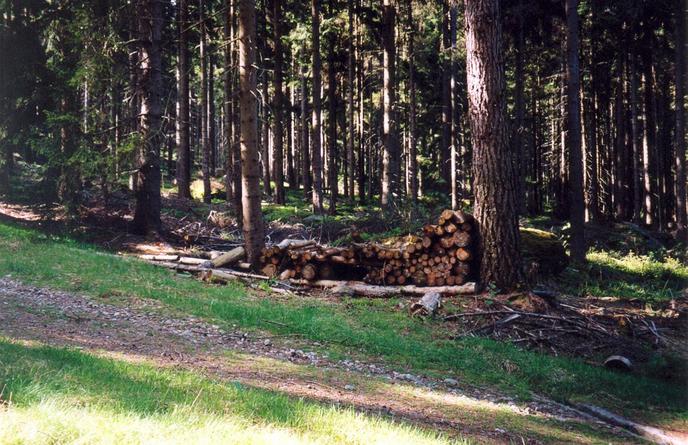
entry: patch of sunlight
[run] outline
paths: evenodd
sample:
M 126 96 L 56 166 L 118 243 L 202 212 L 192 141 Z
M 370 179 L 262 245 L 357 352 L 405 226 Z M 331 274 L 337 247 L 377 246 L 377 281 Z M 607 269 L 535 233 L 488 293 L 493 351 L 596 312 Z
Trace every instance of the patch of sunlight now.
M 672 275 L 676 276 L 677 278 L 688 279 L 688 265 L 682 264 L 679 260 L 670 257 L 666 257 L 661 260 L 656 259 L 646 255 L 640 255 L 632 253 L 620 257 L 616 256 L 609 252 L 599 251 L 592 251 L 587 254 L 587 260 L 596 265 L 609 267 L 624 272 L 637 275 L 643 277 L 660 278 Z
M 220 415 L 195 410 L 189 406 L 175 407 L 172 412 L 145 416 L 133 413 L 123 413 L 100 408 L 82 406 L 64 400 L 48 398 L 29 406 L 4 408 L 0 413 L 0 443 L 46 444 L 57 443 L 120 444 L 142 443 L 151 444 L 181 444 L 185 445 L 207 443 L 240 444 L 378 444 L 439 444 L 460 443 L 413 428 L 378 418 L 372 418 L 347 410 L 317 409 L 296 428 L 287 428 L 264 422 L 252 422 L 230 414 Z
M 483 399 L 478 399 L 467 396 L 466 395 L 435 391 L 411 385 L 397 385 L 384 385 L 390 387 L 400 396 L 412 397 L 443 406 L 445 408 L 457 408 L 463 410 L 469 410 L 494 413 L 510 413 L 524 415 L 528 415 L 527 411 L 515 405 L 502 403 L 498 403 Z

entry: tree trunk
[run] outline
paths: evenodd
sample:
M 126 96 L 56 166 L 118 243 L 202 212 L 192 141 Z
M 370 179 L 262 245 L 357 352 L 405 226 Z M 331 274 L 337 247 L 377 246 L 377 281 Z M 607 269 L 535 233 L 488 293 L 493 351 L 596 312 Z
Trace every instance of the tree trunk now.
M 523 133 L 525 132 L 524 117 L 525 110 L 524 93 L 524 60 L 525 56 L 524 27 L 524 18 L 523 1 L 519 0 L 518 5 L 518 32 L 516 40 L 515 69 L 515 121 L 513 138 L 514 152 L 520 161 L 517 165 L 518 179 L 518 189 L 517 194 L 519 201 L 519 213 L 525 216 L 526 208 L 526 196 L 525 153 L 523 141 Z
M 335 37 L 334 32 L 330 32 L 327 39 L 328 41 L 328 88 L 327 92 L 328 108 L 327 146 L 328 174 L 328 179 L 330 194 L 328 213 L 331 215 L 336 215 L 336 204 L 338 196 L 338 162 L 337 133 L 336 129 L 337 125 L 337 107 L 335 55 Z
M 300 87 L 301 95 L 301 132 L 302 162 L 303 188 L 305 197 L 311 199 L 312 189 L 312 177 L 310 155 L 309 133 L 308 114 L 308 89 L 306 75 L 306 69 L 304 65 L 301 69 L 300 79 L 301 89 Z
M 644 98 L 642 107 L 644 127 L 642 149 L 643 192 L 645 224 L 651 227 L 655 225 L 655 209 L 656 205 L 654 197 L 655 191 L 654 158 L 653 153 L 656 143 L 656 134 L 654 114 L 654 103 L 652 65 L 652 60 L 651 56 L 646 56 L 643 61 L 644 69 L 642 74 Z
M 416 131 L 416 101 L 414 51 L 415 27 L 413 20 L 413 4 L 412 0 L 408 0 L 407 18 L 408 24 L 408 28 L 407 45 L 409 73 L 409 130 L 409 162 L 408 166 L 409 186 L 409 192 L 411 203 L 416 206 L 418 198 L 418 169 L 417 154 Z
M 188 42 L 189 25 L 188 16 L 188 0 L 178 0 L 178 25 L 179 29 L 178 64 L 178 90 L 177 94 L 178 106 L 178 113 L 176 121 L 177 125 L 177 164 L 176 173 L 178 193 L 179 198 L 191 199 L 190 186 L 190 174 L 191 168 L 189 130 L 189 76 L 190 72 Z
M 199 0 L 200 43 L 199 50 L 200 63 L 201 67 L 200 74 L 200 83 L 201 87 L 200 98 L 200 113 L 201 119 L 200 128 L 202 151 L 203 198 L 204 203 L 211 203 L 210 162 L 211 151 L 208 130 L 209 130 L 208 121 L 208 74 L 207 33 L 205 19 L 205 10 L 204 0 Z
M 210 177 L 216 176 L 217 160 L 216 126 L 215 86 L 214 65 L 214 57 L 213 57 L 215 50 L 211 44 L 209 47 L 208 60 L 208 109 L 207 113 L 208 119 L 208 128 L 209 150 L 209 165 Z
M 312 36 L 313 101 L 312 118 L 312 133 L 311 137 L 312 145 L 312 157 L 313 187 L 312 200 L 313 212 L 319 214 L 323 213 L 322 180 L 321 129 L 321 68 L 320 41 L 320 0 L 311 0 Z
M 480 234 L 479 248 L 480 258 L 480 278 L 485 283 L 494 283 L 501 289 L 512 289 L 522 278 L 520 253 L 519 249 L 520 237 L 518 227 L 518 199 L 516 195 L 516 173 L 509 148 L 505 93 L 504 63 L 498 0 L 473 0 L 466 3 L 465 15 L 466 19 L 467 83 L 469 103 L 469 117 L 473 150 L 473 170 L 475 202 L 475 214 Z
M 283 159 L 284 155 L 284 116 L 283 105 L 284 101 L 283 80 L 283 51 L 281 39 L 282 37 L 282 9 L 281 0 L 271 0 L 272 6 L 274 57 L 274 93 L 273 102 L 274 124 L 273 163 L 273 171 L 275 183 L 274 203 L 279 204 L 284 204 L 285 200 L 284 181 L 284 163 Z
M 162 140 L 161 125 L 161 89 L 162 85 L 161 66 L 161 37 L 163 24 L 162 3 L 154 0 L 138 0 L 137 11 L 139 38 L 139 75 L 140 113 L 139 128 L 141 140 L 137 156 L 137 170 L 135 175 L 136 191 L 136 206 L 133 227 L 136 232 L 144 234 L 161 229 L 160 211 L 161 207 L 160 188 L 161 184 L 160 161 L 160 149 Z
M 451 107 L 452 103 L 451 99 L 450 72 L 450 50 L 449 9 L 448 4 L 449 0 L 442 0 L 441 43 L 440 59 L 441 91 L 442 100 L 441 107 L 442 112 L 441 119 L 441 132 L 439 152 L 439 173 L 446 186 L 445 190 L 450 192 L 451 170 L 450 160 L 451 150 L 451 120 L 452 112 Z
M 354 103 L 354 92 L 355 84 L 354 69 L 355 65 L 354 36 L 354 7 L 353 0 L 348 0 L 348 41 L 347 82 L 347 126 L 348 124 L 347 154 L 349 178 L 348 185 L 348 197 L 353 200 L 354 194 L 354 144 L 355 140 Z
M 583 166 L 581 142 L 580 101 L 579 31 L 579 18 L 577 9 L 579 0 L 566 0 L 567 32 L 567 104 L 568 108 L 567 117 L 567 132 L 570 161 L 569 178 L 570 202 L 571 206 L 570 215 L 571 227 L 570 250 L 572 261 L 581 264 L 585 262 L 586 247 L 584 235 L 585 209 Z
M 453 2 L 449 11 L 449 24 L 450 44 L 449 53 L 450 87 L 449 91 L 451 116 L 450 147 L 450 181 L 451 203 L 452 209 L 457 210 L 459 206 L 458 172 L 457 157 L 460 151 L 459 116 L 459 108 L 456 99 L 458 89 L 456 75 L 456 63 L 455 59 L 457 35 L 457 6 Z
M 676 125 L 675 134 L 676 140 L 675 145 L 676 193 L 676 218 L 678 233 L 678 239 L 688 243 L 688 216 L 686 202 L 686 133 L 684 96 L 686 92 L 686 34 L 688 15 L 688 0 L 680 0 L 679 4 L 680 8 L 677 14 L 676 39 L 676 66 L 675 113 Z
M 383 136 L 382 140 L 383 148 L 382 173 L 381 206 L 386 212 L 395 208 L 398 191 L 399 173 L 400 167 L 398 134 L 397 136 L 395 105 L 396 101 L 395 46 L 395 7 L 390 0 L 383 0 L 383 28 L 382 32 L 383 42 Z
M 631 82 L 630 88 L 631 104 L 631 133 L 633 153 L 633 175 L 634 197 L 634 205 L 633 222 L 640 224 L 642 212 L 642 176 L 640 159 L 641 155 L 640 138 L 640 131 L 638 119 L 638 100 L 637 96 L 638 86 L 637 59 L 635 54 L 631 52 L 629 66 Z
M 256 47 L 255 16 L 255 0 L 239 0 L 239 54 L 241 137 L 242 186 L 243 232 L 247 259 L 254 269 L 258 269 L 260 256 L 264 245 L 264 228 L 261 207 L 261 199 L 259 179 L 260 173 L 256 123 L 257 119 L 257 90 L 255 60 Z
M 224 92 L 224 122 L 225 174 L 225 180 L 226 200 L 229 204 L 234 202 L 234 175 L 239 173 L 234 171 L 234 163 L 233 150 L 234 134 L 233 119 L 234 111 L 233 90 L 234 82 L 233 39 L 233 28 L 232 23 L 234 12 L 234 4 L 233 0 L 226 0 L 224 6 L 223 18 L 224 50 L 223 49 L 224 61 L 223 86 Z

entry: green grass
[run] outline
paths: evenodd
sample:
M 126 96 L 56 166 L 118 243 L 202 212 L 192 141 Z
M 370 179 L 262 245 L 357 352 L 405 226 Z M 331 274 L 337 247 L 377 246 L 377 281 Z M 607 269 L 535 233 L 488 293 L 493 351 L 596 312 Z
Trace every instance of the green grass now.
M 588 400 L 617 409 L 642 411 L 659 410 L 670 418 L 688 419 L 685 381 L 670 383 L 639 375 L 620 374 L 589 365 L 579 360 L 555 357 L 520 350 L 510 344 L 476 338 L 453 340 L 446 327 L 439 322 L 425 322 L 408 317 L 406 311 L 396 308 L 397 300 L 352 299 L 339 303 L 302 297 L 272 299 L 256 297 L 239 284 L 211 286 L 132 259 L 124 259 L 72 241 L 0 223 L 0 274 L 13 276 L 26 282 L 85 293 L 97 297 L 118 296 L 156 299 L 179 311 L 208 319 L 218 324 L 285 334 L 297 334 L 306 339 L 319 342 L 334 356 L 357 354 L 381 360 L 400 370 L 406 369 L 443 375 L 455 375 L 469 383 L 494 385 L 526 398 L 532 390 L 560 400 Z M 504 371 L 502 365 L 508 361 L 517 366 L 510 374 Z
M 0 385 L 3 401 L 11 401 L 10 407 L 0 405 L 0 443 L 87 443 L 91 444 L 130 443 L 239 443 L 243 444 L 304 443 L 361 444 L 375 443 L 428 444 L 466 443 L 377 416 L 359 414 L 352 410 L 330 407 L 235 383 L 227 384 L 209 379 L 195 373 L 169 370 L 90 355 L 76 350 L 21 344 L 0 337 Z
M 566 288 L 571 292 L 584 295 L 592 295 L 600 297 L 617 297 L 631 299 L 639 299 L 650 304 L 679 297 L 688 284 L 688 265 L 682 263 L 678 260 L 670 257 L 659 259 L 647 255 L 623 254 L 605 251 L 593 250 L 588 253 L 587 257 L 588 263 L 582 271 L 568 269 L 562 278 Z

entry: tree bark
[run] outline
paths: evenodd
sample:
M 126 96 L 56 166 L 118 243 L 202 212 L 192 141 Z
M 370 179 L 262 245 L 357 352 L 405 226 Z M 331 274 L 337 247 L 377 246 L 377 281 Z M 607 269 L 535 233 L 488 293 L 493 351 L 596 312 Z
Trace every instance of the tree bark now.
M 234 82 L 233 39 L 233 28 L 232 23 L 234 12 L 234 4 L 233 0 L 226 0 L 224 6 L 223 18 L 224 50 L 223 49 L 224 61 L 223 86 L 224 92 L 224 114 L 223 119 L 225 162 L 225 182 L 226 200 L 229 204 L 234 202 L 234 175 L 239 172 L 234 171 L 233 145 L 234 139 L 233 116 L 234 112 L 233 91 Z
M 308 114 L 308 88 L 306 76 L 306 67 L 301 67 L 300 79 L 301 119 L 301 137 L 302 159 L 302 178 L 304 194 L 306 198 L 312 199 L 312 177 L 310 155 L 309 133 Z
M 407 45 L 408 58 L 409 105 L 409 162 L 408 166 L 409 184 L 409 192 L 411 203 L 416 206 L 418 198 L 418 172 L 416 131 L 416 97 L 414 51 L 415 27 L 413 20 L 413 0 L 408 0 L 407 19 L 408 26 Z
M 261 252 L 264 247 L 264 228 L 261 208 L 260 173 L 256 125 L 257 117 L 257 90 L 255 60 L 256 47 L 255 20 L 255 0 L 239 0 L 239 48 L 240 104 L 241 122 L 240 131 L 241 137 L 242 186 L 243 232 L 247 259 L 254 269 L 258 269 Z
M 676 123 L 675 138 L 676 200 L 676 217 L 678 238 L 688 243 L 688 216 L 686 202 L 686 134 L 684 97 L 686 92 L 686 35 L 688 15 L 688 0 L 679 0 L 679 9 L 677 14 L 676 35 L 676 64 L 675 115 Z
M 209 136 L 208 113 L 208 74 L 207 33 L 205 19 L 205 7 L 204 0 L 199 0 L 200 43 L 199 50 L 200 63 L 201 67 L 200 74 L 200 83 L 201 87 L 200 98 L 200 115 L 201 119 L 200 128 L 202 151 L 203 198 L 204 203 L 211 203 L 210 162 L 211 150 Z
M 347 6 L 348 8 L 348 44 L 347 79 L 347 122 L 348 128 L 347 151 L 347 155 L 349 178 L 347 195 L 352 200 L 354 196 L 354 167 L 355 163 L 354 159 L 355 125 L 354 117 L 355 115 L 354 103 L 355 75 L 355 63 L 356 63 L 354 47 L 354 5 L 353 0 L 348 0 Z
M 176 173 L 178 193 L 179 198 L 191 199 L 190 186 L 190 177 L 191 165 L 189 131 L 189 73 L 190 75 L 188 40 L 189 29 L 188 10 L 188 0 L 178 0 L 178 25 L 179 29 L 178 58 L 178 89 L 177 93 L 178 107 L 178 113 L 176 121 L 177 125 L 177 164 Z
M 273 109 L 274 116 L 273 171 L 275 183 L 274 203 L 278 204 L 284 204 L 285 200 L 284 181 L 284 114 L 283 67 L 282 28 L 282 9 L 281 0 L 271 0 L 272 6 L 274 57 L 274 86 Z
M 519 214 L 524 215 L 526 211 L 526 196 L 525 153 L 523 141 L 523 133 L 525 132 L 524 117 L 525 112 L 524 87 L 524 66 L 525 50 L 524 27 L 524 16 L 523 1 L 519 0 L 518 5 L 518 33 L 516 38 L 515 83 L 515 122 L 513 138 L 514 152 L 520 161 L 517 165 L 518 179 L 518 189 L 517 193 L 519 201 Z
M 161 204 L 160 191 L 161 182 L 160 163 L 160 149 L 162 141 L 161 124 L 161 89 L 162 85 L 161 66 L 161 37 L 163 24 L 162 3 L 155 0 L 137 0 L 137 16 L 139 37 L 138 62 L 139 69 L 138 78 L 138 87 L 140 98 L 139 128 L 141 139 L 137 155 L 137 170 L 135 174 L 136 195 L 136 206 L 133 227 L 136 232 L 143 234 L 161 230 L 160 209 Z
M 392 0 L 383 0 L 383 29 L 382 33 L 383 43 L 383 135 L 382 140 L 383 148 L 382 171 L 381 206 L 386 211 L 391 211 L 396 205 L 398 189 L 400 165 L 399 156 L 399 144 L 397 130 L 395 106 L 396 101 L 395 42 L 395 18 L 396 12 Z
M 630 56 L 629 68 L 630 72 L 631 119 L 631 130 L 633 163 L 633 178 L 634 198 L 633 221 L 638 224 L 640 223 L 642 214 L 642 179 L 641 162 L 640 130 L 638 119 L 638 100 L 637 96 L 638 86 L 637 61 L 636 55 L 632 52 Z
M 652 57 L 647 55 L 644 59 L 642 78 L 644 98 L 642 107 L 643 113 L 643 122 L 642 161 L 643 183 L 643 195 L 645 224 L 651 227 L 655 225 L 655 209 L 656 205 L 654 197 L 655 189 L 654 158 L 653 153 L 656 143 L 656 132 L 654 114 L 654 101 L 652 67 Z
M 450 78 L 450 48 L 449 11 L 448 0 L 442 0 L 442 8 L 440 66 L 442 100 L 441 107 L 442 112 L 441 119 L 441 131 L 439 153 L 439 173 L 446 186 L 445 190 L 450 192 L 451 172 L 450 158 L 451 152 L 451 123 L 452 109 Z
M 311 159 L 312 163 L 313 185 L 312 200 L 313 212 L 319 214 L 323 213 L 322 178 L 321 133 L 321 73 L 320 36 L 320 0 L 311 0 L 312 36 L 313 91 L 312 128 L 312 133 L 311 137 L 312 145 L 312 155 Z
M 570 215 L 571 226 L 570 253 L 573 261 L 581 264 L 585 262 L 586 248 L 584 235 L 585 209 L 583 165 L 581 142 L 580 97 L 579 31 L 579 18 L 577 9 L 579 0 L 566 0 L 567 32 L 567 104 L 568 108 L 567 117 L 567 133 L 570 160 L 569 177 L 570 202 L 571 206 Z
M 479 248 L 481 280 L 486 283 L 493 283 L 502 290 L 515 287 L 522 280 L 521 261 L 519 248 L 520 240 L 518 225 L 518 199 L 516 195 L 516 173 L 509 148 L 505 93 L 504 62 L 498 0 L 471 0 L 466 3 L 465 16 L 466 20 L 467 82 L 469 105 L 469 117 L 473 150 L 473 170 L 475 202 L 475 215 L 480 235 Z
M 328 35 L 327 39 L 328 43 L 328 66 L 327 95 L 328 105 L 327 140 L 328 180 L 330 192 L 328 212 L 331 216 L 336 214 L 336 206 L 338 195 L 338 160 L 337 137 L 337 105 L 335 55 L 335 36 L 332 30 Z

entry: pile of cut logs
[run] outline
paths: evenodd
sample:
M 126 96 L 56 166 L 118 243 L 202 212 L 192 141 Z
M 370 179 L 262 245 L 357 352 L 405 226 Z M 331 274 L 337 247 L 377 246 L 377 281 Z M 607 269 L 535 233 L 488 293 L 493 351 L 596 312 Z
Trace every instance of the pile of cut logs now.
M 437 224 L 424 225 L 422 235 L 410 235 L 383 243 L 354 243 L 346 247 L 324 247 L 308 241 L 285 240 L 286 242 L 265 249 L 261 257 L 262 273 L 267 276 L 283 279 L 300 278 L 308 281 L 338 278 L 361 279 L 372 284 L 402 285 L 411 283 L 424 286 L 462 285 L 471 271 L 473 224 L 472 216 L 462 211 L 445 210 L 441 214 Z

